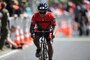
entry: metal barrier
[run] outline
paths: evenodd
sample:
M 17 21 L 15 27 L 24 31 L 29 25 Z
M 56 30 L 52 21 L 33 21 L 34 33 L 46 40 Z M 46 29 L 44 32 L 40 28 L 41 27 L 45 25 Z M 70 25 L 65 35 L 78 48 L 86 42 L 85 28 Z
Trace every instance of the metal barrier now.
M 71 37 L 72 35 L 72 21 L 73 23 L 72 15 L 69 13 L 65 14 L 63 14 L 59 16 L 58 15 L 56 20 L 57 22 L 57 28 L 55 29 L 59 29 L 56 31 L 59 31 L 61 35 L 62 36 L 66 36 Z
M 13 17 L 11 17 L 9 18 L 10 24 L 11 29 L 13 25 L 15 27 L 15 31 L 14 31 L 11 33 L 10 34 L 11 39 L 18 45 L 21 43 L 29 43 L 33 40 L 32 39 L 30 36 L 30 32 L 29 31 L 30 27 L 31 17 L 26 17 L 28 18 L 24 17 L 17 17 L 19 18 Z

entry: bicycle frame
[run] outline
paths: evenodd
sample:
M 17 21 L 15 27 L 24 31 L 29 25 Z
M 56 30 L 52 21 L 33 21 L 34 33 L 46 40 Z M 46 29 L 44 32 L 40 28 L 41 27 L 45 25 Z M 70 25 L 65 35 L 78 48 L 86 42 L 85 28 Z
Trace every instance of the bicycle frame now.
M 44 36 L 45 32 L 46 33 L 51 31 L 36 31 L 42 33 L 42 35 L 39 39 L 41 49 L 41 53 L 40 54 L 39 60 L 46 60 L 48 57 L 48 48 L 46 38 Z

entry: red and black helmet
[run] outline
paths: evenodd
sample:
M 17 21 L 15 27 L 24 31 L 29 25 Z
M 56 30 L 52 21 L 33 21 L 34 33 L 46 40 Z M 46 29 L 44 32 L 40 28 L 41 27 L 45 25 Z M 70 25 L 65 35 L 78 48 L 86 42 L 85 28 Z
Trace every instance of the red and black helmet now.
M 40 3 L 38 6 L 38 10 L 48 10 L 48 4 L 46 3 Z

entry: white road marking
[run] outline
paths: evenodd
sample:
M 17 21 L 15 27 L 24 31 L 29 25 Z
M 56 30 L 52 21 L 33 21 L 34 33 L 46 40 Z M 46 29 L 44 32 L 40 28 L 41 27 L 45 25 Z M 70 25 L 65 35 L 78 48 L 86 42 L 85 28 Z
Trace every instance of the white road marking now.
M 10 51 L 10 52 L 0 56 L 0 59 L 4 57 L 8 56 L 19 51 L 20 50 L 13 50 L 15 51 Z
M 7 53 L 0 56 L 0 59 L 10 55 L 19 51 L 20 50 L 15 50 L 11 51 Z M 33 45 L 33 42 L 32 42 L 28 45 L 26 45 L 22 48 L 25 49 L 29 47 L 29 46 Z
M 90 38 L 79 38 L 75 37 L 77 38 L 55 38 L 54 41 L 90 41 Z

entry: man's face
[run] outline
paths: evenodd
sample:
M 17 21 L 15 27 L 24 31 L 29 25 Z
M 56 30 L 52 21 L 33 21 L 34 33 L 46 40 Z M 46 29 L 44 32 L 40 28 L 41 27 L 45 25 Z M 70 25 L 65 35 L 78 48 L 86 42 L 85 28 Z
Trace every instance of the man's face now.
M 45 14 L 44 15 L 46 14 L 46 10 L 39 10 L 40 15 L 41 14 Z

